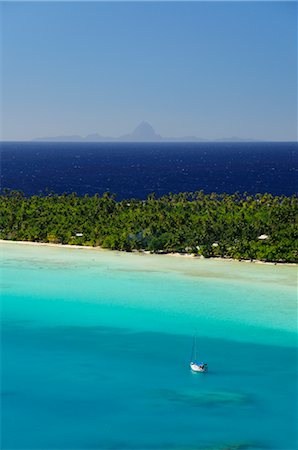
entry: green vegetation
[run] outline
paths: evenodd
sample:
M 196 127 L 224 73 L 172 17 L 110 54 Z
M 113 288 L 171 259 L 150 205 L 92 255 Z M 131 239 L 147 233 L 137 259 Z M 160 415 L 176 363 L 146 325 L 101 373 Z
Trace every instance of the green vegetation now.
M 0 197 L 1 218 L 0 223 L 0 239 L 6 239 L 95 246 L 128 251 L 144 249 L 153 252 L 174 252 L 191 253 L 208 257 L 228 257 L 238 259 L 256 259 L 266 261 L 297 262 L 297 229 L 295 225 L 295 217 L 297 213 L 297 197 L 275 197 L 269 194 L 251 196 L 247 194 L 220 195 L 213 193 L 207 196 L 202 192 L 172 194 L 156 199 L 153 193 L 144 201 L 135 199 L 116 201 L 114 196 L 109 194 L 79 197 L 75 193 L 71 194 L 26 197 L 20 192 L 6 190 Z M 259 239 L 260 235 L 266 235 L 264 239 Z

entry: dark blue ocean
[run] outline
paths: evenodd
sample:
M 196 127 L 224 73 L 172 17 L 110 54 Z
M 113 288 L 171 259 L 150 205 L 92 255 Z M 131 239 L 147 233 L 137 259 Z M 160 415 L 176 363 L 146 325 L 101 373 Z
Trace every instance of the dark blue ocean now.
M 291 195 L 297 191 L 296 177 L 297 171 L 297 143 L 80 143 L 20 142 L 1 143 L 1 188 L 9 188 L 21 190 L 27 195 L 43 193 L 49 190 L 60 194 L 64 192 L 75 192 L 79 195 L 109 192 L 116 194 L 117 199 L 129 198 L 133 197 L 143 199 L 150 193 L 155 192 L 158 197 L 170 192 L 174 193 L 203 190 L 207 193 L 215 192 L 220 193 L 248 192 L 252 194 L 268 192 L 275 195 Z

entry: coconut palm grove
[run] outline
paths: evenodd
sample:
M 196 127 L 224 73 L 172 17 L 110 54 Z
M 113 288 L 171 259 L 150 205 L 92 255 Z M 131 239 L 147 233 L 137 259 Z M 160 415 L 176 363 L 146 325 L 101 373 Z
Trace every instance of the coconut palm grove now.
M 98 246 L 109 249 L 128 251 L 148 251 L 154 253 L 168 253 L 172 252 L 187 253 L 205 257 L 216 257 L 257 260 L 275 262 L 297 262 L 297 228 L 295 222 L 297 211 L 297 196 L 274 196 L 268 193 L 253 195 L 236 193 L 232 195 L 211 193 L 205 195 L 203 191 L 166 195 L 158 198 L 151 193 L 146 200 L 130 199 L 116 201 L 115 196 L 107 192 L 100 196 L 79 196 L 75 193 L 59 195 L 54 194 L 26 196 L 21 192 L 12 190 L 4 190 L 0 198 L 1 217 L 0 222 L 0 239 L 91 246 Z

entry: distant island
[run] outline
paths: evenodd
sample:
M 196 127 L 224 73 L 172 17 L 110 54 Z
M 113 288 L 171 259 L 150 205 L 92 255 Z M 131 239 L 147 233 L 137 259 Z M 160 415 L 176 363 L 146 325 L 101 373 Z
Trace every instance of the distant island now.
M 128 251 L 146 251 L 154 253 L 178 253 L 209 257 L 257 260 L 269 262 L 298 262 L 297 244 L 297 231 L 295 220 L 298 208 L 297 197 L 273 196 L 269 194 L 258 194 L 254 196 L 236 193 L 232 195 L 214 193 L 207 195 L 201 191 L 190 193 L 170 194 L 157 199 L 153 193 L 144 200 L 132 199 L 116 201 L 114 196 L 109 194 L 79 197 L 75 193 L 69 194 L 25 197 L 21 192 L 6 190 L 0 197 L 0 239 L 20 241 L 91 246 Z
M 207 142 L 211 141 L 224 142 L 246 142 L 255 141 L 252 139 L 245 139 L 235 136 L 213 140 L 209 140 L 205 138 L 193 136 L 173 137 L 163 137 L 155 132 L 154 128 L 147 122 L 143 121 L 130 133 L 117 137 L 110 137 L 95 133 L 86 136 L 72 135 L 66 135 L 47 137 L 40 137 L 33 140 L 37 141 L 58 142 Z

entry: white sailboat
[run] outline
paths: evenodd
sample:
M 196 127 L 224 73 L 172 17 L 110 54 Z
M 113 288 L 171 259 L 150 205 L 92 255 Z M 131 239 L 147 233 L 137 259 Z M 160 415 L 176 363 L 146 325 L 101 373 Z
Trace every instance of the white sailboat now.
M 198 362 L 197 355 L 197 340 L 195 336 L 194 338 L 191 357 L 190 367 L 193 372 L 206 372 L 208 371 L 208 367 L 207 363 L 202 362 Z

